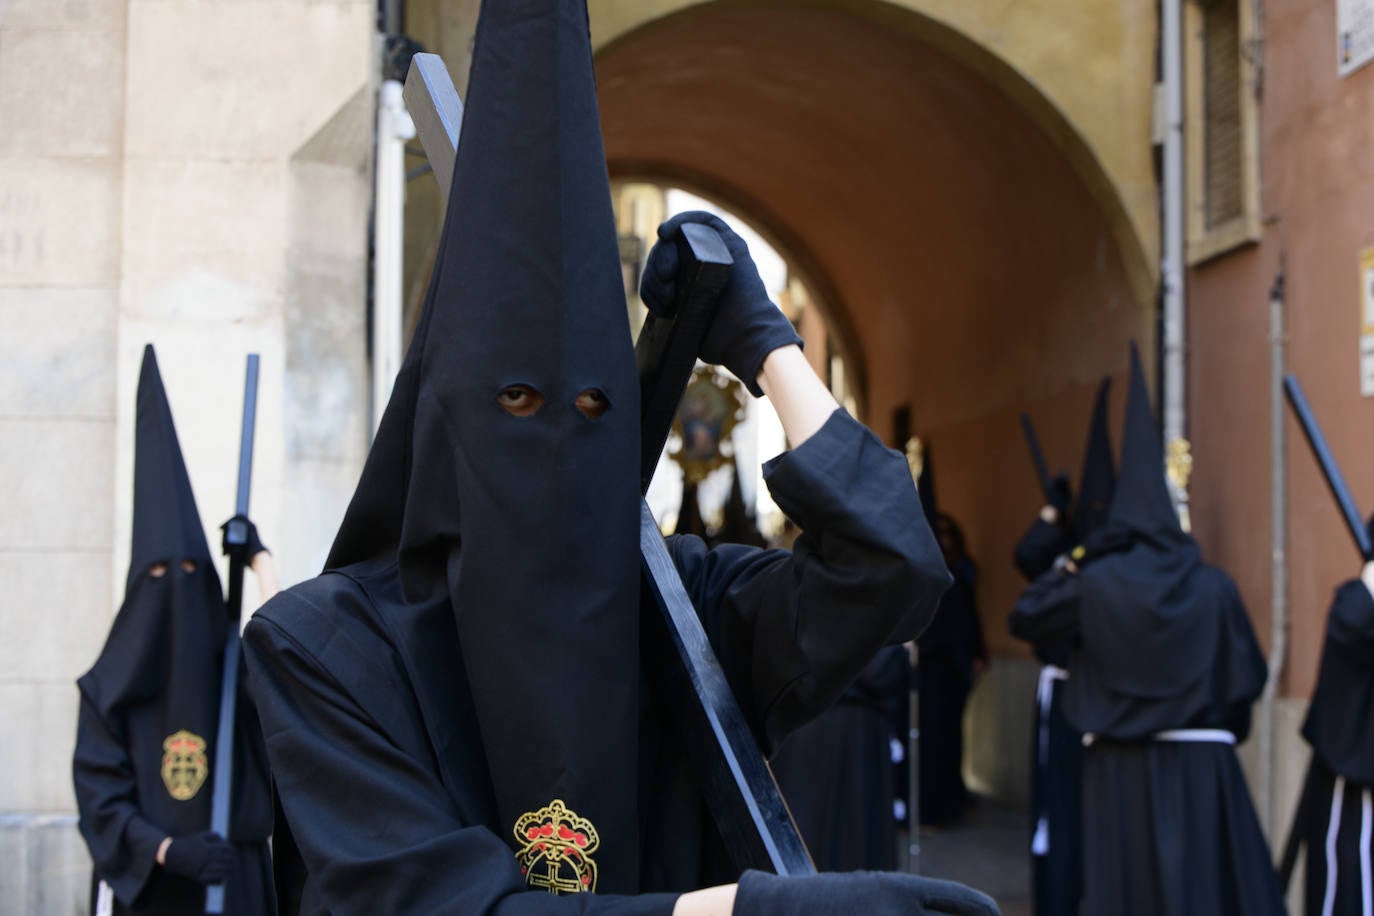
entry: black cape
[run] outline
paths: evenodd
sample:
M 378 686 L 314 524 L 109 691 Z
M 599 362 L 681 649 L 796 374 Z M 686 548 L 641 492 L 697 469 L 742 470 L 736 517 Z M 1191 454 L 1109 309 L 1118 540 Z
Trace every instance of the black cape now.
M 94 880 L 107 882 L 115 893 L 115 913 L 178 914 L 204 912 L 205 885 L 164 872 L 154 861 L 162 839 L 209 830 L 223 650 L 229 624 L 227 609 L 196 506 L 152 347 L 146 348 L 138 387 L 132 550 L 125 597 L 100 657 L 78 681 L 80 703 L 73 773 L 81 832 L 94 859 Z M 241 688 L 236 722 L 230 838 L 238 852 L 226 889 L 226 913 L 256 916 L 274 912 L 267 842 L 272 822 L 267 760 L 251 697 Z
M 498 814 L 485 742 L 454 621 L 455 611 L 442 594 L 421 602 L 404 602 L 395 561 L 380 558 L 349 565 L 282 593 L 256 614 L 246 630 L 245 647 L 283 806 L 310 875 L 300 894 L 303 913 L 669 913 L 678 892 L 737 878 L 703 806 L 701 791 L 671 721 L 666 721 L 643 682 L 638 685 L 637 798 L 640 896 L 528 894 L 513 851 L 521 844 Z M 904 458 L 838 410 L 813 438 L 766 466 L 765 478 L 776 501 L 803 529 L 792 553 L 724 545 L 709 551 L 697 537 L 670 538 L 671 553 L 737 696 L 766 749 L 835 701 L 883 644 L 912 638 L 929 619 L 948 576 L 917 504 Z M 506 727 L 525 727 L 517 710 Z M 570 660 L 566 678 L 585 673 Z
M 1135 349 L 1120 474 L 1107 525 L 1088 539 L 1080 575 L 1045 574 L 1027 589 L 1013 612 L 1012 631 L 1026 640 L 1075 640 L 1064 702 L 1069 723 L 1095 738 L 1084 760 L 1084 890 L 1082 912 L 1089 914 L 1282 913 L 1283 906 L 1274 870 L 1233 747 L 1222 742 L 1152 741 L 1159 732 L 1178 729 L 1220 729 L 1245 739 L 1252 703 L 1262 690 L 1267 672 L 1247 614 L 1233 582 L 1223 571 L 1203 563 L 1195 543 L 1179 526 L 1163 478 L 1161 446 Z
M 900 703 L 904 708 L 910 686 L 910 661 L 904 647 L 894 646 L 882 650 L 835 705 L 788 737 L 770 763 L 791 813 L 819 871 L 892 870 L 896 868 L 896 826 L 892 815 L 896 774 L 891 764 L 892 742 L 899 739 L 892 725 Z
M 1374 857 L 1364 822 L 1374 804 L 1374 598 L 1364 582 L 1356 578 L 1337 588 L 1328 618 L 1326 637 L 1315 691 L 1301 732 L 1314 752 L 1305 790 L 1304 820 L 1293 826 L 1306 845 L 1306 877 L 1304 895 L 1307 913 L 1360 914 L 1364 913 L 1364 875 L 1374 871 Z

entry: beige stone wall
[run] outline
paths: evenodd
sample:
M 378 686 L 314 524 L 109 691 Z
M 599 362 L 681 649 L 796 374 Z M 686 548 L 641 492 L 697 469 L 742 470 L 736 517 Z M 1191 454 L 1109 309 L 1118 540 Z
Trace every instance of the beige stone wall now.
M 70 752 L 75 725 L 75 678 L 99 651 L 112 600 L 116 346 L 121 245 L 119 223 L 125 16 L 120 0 L 17 0 L 0 7 L 0 325 L 0 575 L 0 732 L 0 882 L 0 913 L 73 912 L 88 865 L 69 821 L 44 816 L 71 812 Z
M 70 766 L 77 700 L 74 679 L 95 660 L 121 596 L 128 555 L 135 387 L 142 345 L 151 340 L 157 349 L 203 519 L 211 530 L 232 511 L 244 355 L 251 350 L 263 356 L 253 511 L 288 583 L 316 571 L 358 473 L 367 440 L 366 273 L 374 4 L 368 0 L 251 0 L 234 4 L 151 0 L 4 0 L 0 7 L 0 507 L 0 735 L 0 914 L 74 913 L 84 906 L 89 863 L 75 828 Z
M 120 208 L 125 15 L 119 0 L 78 0 L 68 4 L 23 0 L 0 7 L 0 190 L 0 460 L 0 566 L 5 583 L 0 598 L 0 731 L 9 737 L 0 746 L 0 812 L 52 812 L 70 808 L 69 748 L 75 725 L 73 680 L 100 647 L 102 622 L 109 618 L 114 534 L 115 337 L 120 279 Z

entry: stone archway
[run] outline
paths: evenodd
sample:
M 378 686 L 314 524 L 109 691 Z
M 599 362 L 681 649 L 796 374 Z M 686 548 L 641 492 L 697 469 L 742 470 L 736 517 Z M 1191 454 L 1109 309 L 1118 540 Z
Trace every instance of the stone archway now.
M 1140 245 L 1101 169 L 1066 150 L 1065 121 L 1049 121 L 979 68 L 927 41 L 922 28 L 900 28 L 859 8 L 893 10 L 891 3 L 716 3 L 695 5 L 606 42 L 596 61 L 607 158 L 614 177 L 655 179 L 703 192 L 752 220 L 798 265 L 830 318 L 852 368 L 868 424 L 890 441 L 894 408 L 908 406 L 916 429 L 940 456 L 939 500 L 962 521 L 984 570 L 981 594 L 987 636 L 994 649 L 1016 656 L 1023 651 L 1005 636 L 1004 616 L 1022 586 L 1010 564 L 1011 547 L 1040 503 L 1017 428 L 1018 413 L 1033 412 L 1053 463 L 1076 472 L 1092 390 L 1102 375 L 1123 373 L 1130 338 L 1153 343 L 1153 309 L 1147 247 Z M 1011 798 L 1022 794 L 1019 751 L 1026 710 L 1008 707 L 1007 716 L 987 709 L 986 727 L 1005 730 L 990 740 L 984 784 Z M 997 690 L 1011 704 L 1025 704 L 1019 689 Z

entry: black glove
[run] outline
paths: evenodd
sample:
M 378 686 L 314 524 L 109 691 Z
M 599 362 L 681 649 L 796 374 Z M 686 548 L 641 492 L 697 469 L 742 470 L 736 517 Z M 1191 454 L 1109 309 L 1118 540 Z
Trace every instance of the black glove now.
M 740 878 L 733 911 L 740 916 L 852 916 L 856 913 L 949 914 L 956 916 L 998 916 L 999 910 L 991 898 L 961 884 L 898 873 L 876 872 L 828 873 L 812 876 L 784 878 L 750 869 Z
M 267 550 L 259 536 L 255 524 L 245 516 L 236 515 L 220 526 L 222 531 L 222 549 L 225 555 L 231 554 L 231 545 L 228 540 L 229 532 L 229 526 L 235 522 L 241 522 L 247 527 L 246 540 L 244 547 L 244 561 L 250 565 L 254 557 L 259 553 Z
M 1072 497 L 1071 486 L 1067 475 L 1061 472 L 1051 480 L 1047 494 L 1048 504 L 1054 507 L 1059 514 L 1061 521 L 1063 521 Z
M 684 222 L 701 223 L 714 229 L 720 234 L 734 261 L 728 281 L 720 296 L 716 312 L 701 347 L 700 360 L 723 366 L 740 379 L 755 397 L 763 395 L 756 381 L 765 359 L 772 351 L 791 344 L 801 345 L 802 341 L 788 319 L 770 299 L 744 241 L 719 217 L 699 211 L 678 214 L 659 226 L 659 240 L 651 250 L 641 282 L 641 298 L 650 309 L 659 312 L 671 312 L 677 291 L 678 253 L 676 237 Z
M 168 847 L 165 856 L 165 869 L 169 872 L 207 885 L 222 883 L 228 875 L 234 860 L 234 851 L 232 845 L 211 830 L 174 838 Z

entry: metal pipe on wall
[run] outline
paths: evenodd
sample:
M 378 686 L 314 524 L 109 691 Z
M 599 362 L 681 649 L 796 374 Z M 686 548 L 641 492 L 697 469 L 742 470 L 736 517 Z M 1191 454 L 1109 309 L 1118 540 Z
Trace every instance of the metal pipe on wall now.
M 1163 189 L 1162 194 L 1163 252 L 1161 270 L 1163 301 L 1163 376 L 1162 409 L 1164 441 L 1171 444 L 1187 438 L 1186 346 L 1186 324 L 1184 228 L 1183 65 L 1182 0 L 1161 0 L 1161 63 L 1164 99 Z
M 1258 778 L 1262 825 L 1271 838 L 1277 826 L 1275 774 L 1276 766 L 1276 699 L 1279 680 L 1286 664 L 1288 634 L 1287 569 L 1287 502 L 1284 401 L 1283 379 L 1286 370 L 1285 277 L 1281 267 L 1270 293 L 1271 419 L 1271 514 L 1272 536 L 1271 577 L 1271 633 L 1267 680 L 1261 699 L 1261 713 L 1258 734 Z
M 415 126 L 406 110 L 402 96 L 403 86 L 398 80 L 386 79 L 379 88 L 377 115 L 373 239 L 372 430 L 377 430 L 402 358 L 403 329 L 404 204 L 406 187 L 405 146 L 415 135 Z

